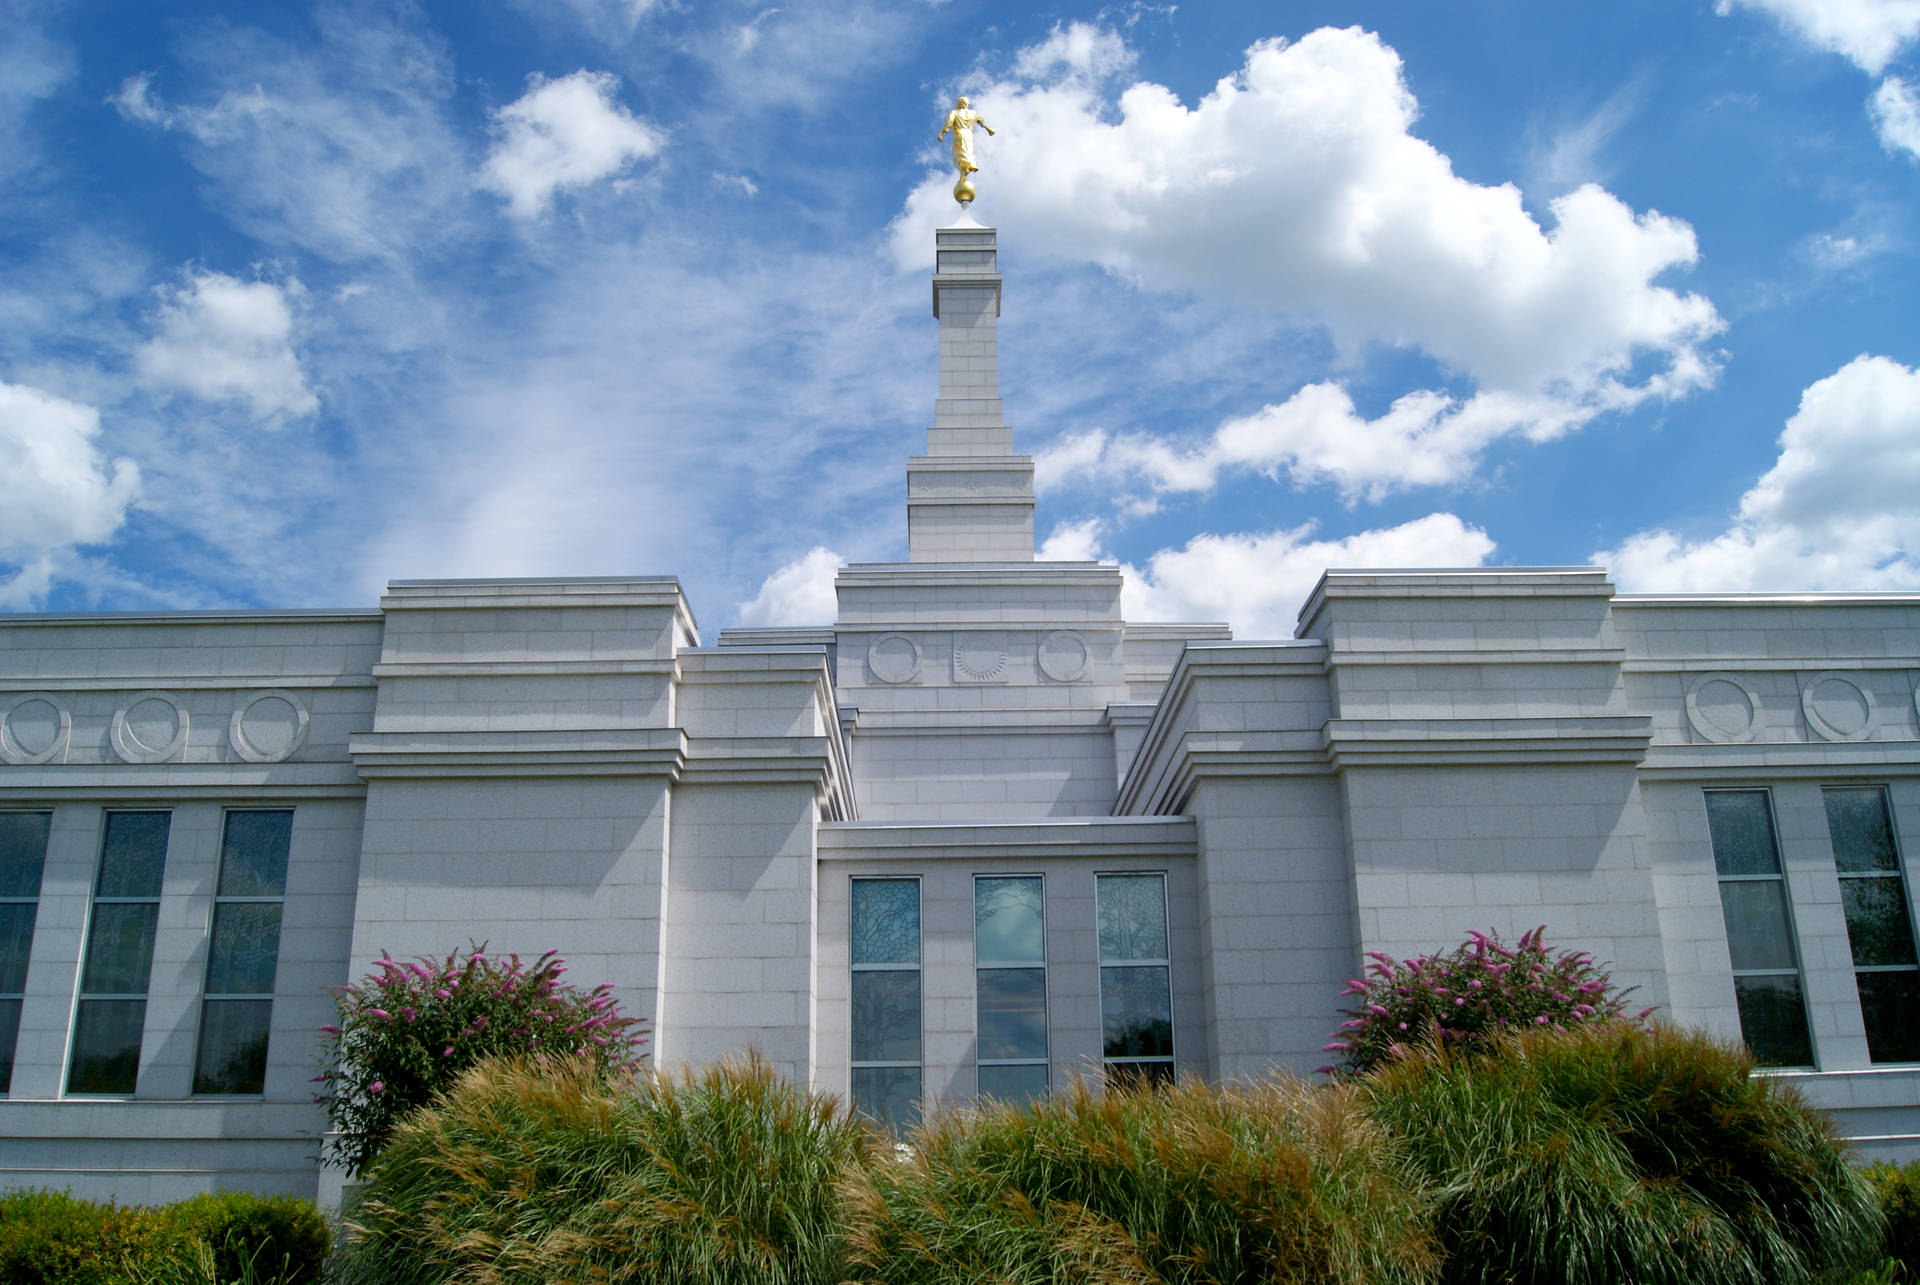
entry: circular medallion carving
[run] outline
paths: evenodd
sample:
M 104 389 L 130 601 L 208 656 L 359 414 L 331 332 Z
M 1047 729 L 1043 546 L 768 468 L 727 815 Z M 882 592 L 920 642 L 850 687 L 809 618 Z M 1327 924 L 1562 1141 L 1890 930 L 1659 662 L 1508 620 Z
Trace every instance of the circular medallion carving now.
M 175 760 L 182 757 L 189 735 L 189 714 L 183 703 L 169 692 L 150 691 L 133 695 L 124 701 L 112 716 L 109 740 L 116 755 L 128 763 L 152 764 Z
M 9 698 L 0 715 L 0 760 L 16 765 L 36 765 L 52 761 L 65 750 L 71 733 L 71 715 L 64 697 L 50 693 L 27 693 Z
M 1827 672 L 1809 676 L 1803 681 L 1801 697 L 1802 711 L 1810 728 L 1824 740 L 1841 742 L 1861 741 L 1870 737 L 1877 724 L 1877 709 L 1871 694 L 1849 675 Z
M 993 681 L 1003 674 L 1007 661 L 1007 651 L 1003 641 L 998 636 L 985 634 L 958 634 L 954 640 L 954 663 L 956 680 L 982 682 Z
M 309 726 L 309 713 L 297 696 L 287 691 L 274 690 L 253 694 L 236 709 L 230 720 L 229 739 L 235 753 L 245 761 L 256 763 L 277 763 L 291 758 L 304 742 Z
M 1041 637 L 1038 648 L 1038 666 L 1047 677 L 1060 682 L 1073 682 L 1085 677 L 1090 658 L 1090 653 L 1085 641 L 1076 634 L 1066 631 L 1056 631 Z
M 1761 706 L 1758 696 L 1743 679 L 1728 673 L 1709 673 L 1698 676 L 1689 687 L 1685 700 L 1687 717 L 1694 732 L 1706 741 L 1723 744 L 1738 744 L 1752 741 L 1759 729 Z
M 921 652 L 917 643 L 906 634 L 890 633 L 874 639 L 869 648 L 868 666 L 875 680 L 890 684 L 909 683 L 918 676 L 921 664 Z

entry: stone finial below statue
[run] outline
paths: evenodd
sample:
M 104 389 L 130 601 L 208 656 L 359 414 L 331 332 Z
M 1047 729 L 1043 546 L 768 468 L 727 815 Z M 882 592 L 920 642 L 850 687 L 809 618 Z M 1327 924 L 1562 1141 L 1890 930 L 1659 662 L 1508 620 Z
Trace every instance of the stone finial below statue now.
M 985 122 L 983 116 L 971 109 L 967 97 L 958 97 L 955 108 L 948 113 L 937 139 L 944 140 L 951 130 L 953 162 L 960 176 L 953 189 L 956 200 L 965 208 L 975 199 L 975 191 L 969 176 L 978 170 L 975 155 L 973 129 L 976 124 L 991 136 L 996 132 Z

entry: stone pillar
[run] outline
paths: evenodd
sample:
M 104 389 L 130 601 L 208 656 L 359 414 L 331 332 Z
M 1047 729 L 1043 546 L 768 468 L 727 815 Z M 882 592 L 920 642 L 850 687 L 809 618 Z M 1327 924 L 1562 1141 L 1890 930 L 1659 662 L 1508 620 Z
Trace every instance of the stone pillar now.
M 932 310 L 939 323 L 939 390 L 926 455 L 908 460 L 908 520 L 911 562 L 1000 562 L 1033 560 L 1033 467 L 1031 457 L 1013 454 L 1011 430 L 1005 425 L 997 371 L 997 325 L 1001 294 L 994 229 L 967 224 L 937 230 Z

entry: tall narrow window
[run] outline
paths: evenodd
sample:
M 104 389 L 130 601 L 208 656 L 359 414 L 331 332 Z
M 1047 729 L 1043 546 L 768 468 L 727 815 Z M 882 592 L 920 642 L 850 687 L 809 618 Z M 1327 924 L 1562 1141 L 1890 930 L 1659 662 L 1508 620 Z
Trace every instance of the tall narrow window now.
M 29 958 L 33 937 L 51 817 L 49 812 L 0 812 L 0 1093 L 9 1092 Z
M 851 1076 L 854 1107 L 875 1120 L 898 1130 L 917 1122 L 922 1091 L 922 1026 L 920 884 L 916 878 L 855 878 L 850 888 L 851 1026 Z
M 129 1094 L 135 1090 L 171 815 L 164 811 L 107 812 L 77 1007 L 67 1088 L 70 1093 Z
M 1132 1078 L 1170 1084 L 1175 1076 L 1165 877 L 1159 874 L 1118 874 L 1097 876 L 1096 893 L 1105 1069 L 1110 1080 Z
M 1001 877 L 980 876 L 975 879 L 975 926 L 978 1092 L 983 1096 L 1016 1101 L 1043 1096 L 1048 1088 L 1048 1055 L 1043 882 L 1039 876 Z
M 1884 787 L 1829 787 L 1823 791 L 1871 1062 L 1920 1062 L 1920 960 L 1916 954 L 1912 907 Z
M 195 1094 L 262 1094 L 293 816 L 290 810 L 228 811 L 226 815 L 193 1085 Z
M 1714 859 L 1717 871 L 1743 1038 L 1761 1066 L 1811 1066 L 1813 1057 L 1800 965 L 1767 790 L 1707 791 L 1705 797 Z

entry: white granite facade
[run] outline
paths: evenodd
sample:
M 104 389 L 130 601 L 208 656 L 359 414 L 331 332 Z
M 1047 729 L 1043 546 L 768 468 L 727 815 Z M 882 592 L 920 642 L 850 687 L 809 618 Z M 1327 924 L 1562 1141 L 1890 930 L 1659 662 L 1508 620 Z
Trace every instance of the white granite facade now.
M 1771 943 L 1804 1000 L 1807 1057 L 1789 1075 L 1873 1154 L 1920 1155 L 1920 1068 L 1873 1044 L 1906 965 L 1858 962 L 1847 911 L 1860 886 L 1837 853 L 1826 790 L 1886 801 L 1901 844 L 1920 845 L 1920 595 L 1623 598 L 1595 568 L 1328 572 L 1302 610 L 1296 640 L 1235 642 L 1224 625 L 1124 622 L 1115 568 L 1033 561 L 1032 470 L 1001 418 L 994 333 L 1001 291 L 991 228 L 943 229 L 934 287 L 942 377 L 926 453 L 908 462 L 909 562 L 845 568 L 832 627 L 730 631 L 706 647 L 672 578 L 395 583 L 376 611 L 0 617 L 0 832 L 16 885 L 0 1004 L 19 1025 L 0 1120 L 0 1185 L 46 1184 L 138 1202 L 224 1185 L 328 1195 L 313 1158 L 312 1033 L 331 1013 L 326 988 L 356 977 L 376 953 L 439 953 L 478 940 L 531 955 L 551 947 L 653 1022 L 663 1063 L 702 1062 L 755 1047 L 792 1077 L 856 1097 L 882 1081 L 942 1102 L 975 1095 L 985 1063 L 1057 1085 L 1121 1057 L 1205 1077 L 1314 1067 L 1362 951 L 1429 952 L 1487 927 L 1591 950 L 1674 1019 L 1741 1036 L 1736 958 L 1708 821 L 1708 792 L 1730 791 L 1772 819 L 1785 914 Z M 291 812 L 264 1069 L 251 1092 L 206 1092 L 199 1067 L 228 815 Z M 82 1009 L 131 1001 L 86 978 L 89 934 L 113 916 L 151 914 L 150 963 L 123 1090 L 77 1089 Z M 165 814 L 164 869 L 147 899 L 110 896 L 100 876 L 112 816 Z M 1031 959 L 988 957 L 985 888 L 1032 893 Z M 1125 891 L 1146 908 L 1123 944 L 1099 899 Z M 890 897 L 884 947 L 854 925 L 859 897 Z M 1162 1002 L 1127 1054 L 1113 1032 Z M 1897 908 L 1912 931 L 1913 884 Z

